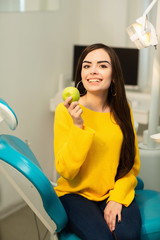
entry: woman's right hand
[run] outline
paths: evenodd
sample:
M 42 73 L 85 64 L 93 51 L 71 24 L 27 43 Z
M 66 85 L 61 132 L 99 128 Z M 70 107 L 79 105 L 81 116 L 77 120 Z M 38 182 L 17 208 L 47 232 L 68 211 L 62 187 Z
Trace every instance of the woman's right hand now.
M 84 122 L 81 116 L 82 112 L 83 112 L 77 101 L 74 101 L 70 103 L 70 102 L 72 98 L 73 97 L 69 97 L 64 101 L 64 105 L 67 109 L 73 120 L 74 125 L 75 125 L 80 128 L 83 128 L 83 124 Z

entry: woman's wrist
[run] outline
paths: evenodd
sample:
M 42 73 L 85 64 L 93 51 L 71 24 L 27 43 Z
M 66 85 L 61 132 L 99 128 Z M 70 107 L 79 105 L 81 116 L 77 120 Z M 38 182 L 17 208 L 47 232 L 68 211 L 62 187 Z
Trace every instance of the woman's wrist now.
M 73 120 L 74 125 L 82 129 L 83 129 L 84 125 L 84 123 L 83 119 L 79 119 L 81 120 L 76 121 L 78 120 Z
M 84 129 L 84 125 L 82 124 L 73 124 L 76 126 L 82 129 Z

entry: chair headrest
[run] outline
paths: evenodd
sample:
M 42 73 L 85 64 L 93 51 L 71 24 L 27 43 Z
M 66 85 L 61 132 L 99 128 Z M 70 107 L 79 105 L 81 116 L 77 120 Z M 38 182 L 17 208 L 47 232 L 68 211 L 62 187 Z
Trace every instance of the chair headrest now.
M 18 124 L 18 120 L 15 113 L 14 112 L 10 107 L 4 100 L 0 98 L 0 121 L 4 120 L 10 128 L 11 130 L 15 130 Z

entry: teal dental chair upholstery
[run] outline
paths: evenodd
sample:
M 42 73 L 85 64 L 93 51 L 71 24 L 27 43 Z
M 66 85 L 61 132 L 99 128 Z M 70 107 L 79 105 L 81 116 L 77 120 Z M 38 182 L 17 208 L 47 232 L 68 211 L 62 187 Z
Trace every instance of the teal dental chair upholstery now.
M 64 209 L 54 190 L 53 186 L 42 170 L 35 156 L 26 143 L 14 136 L 10 135 L 0 135 L 0 169 L 16 190 L 39 218 L 50 232 L 50 239 L 69 240 L 80 240 L 75 234 L 71 233 L 67 227 L 68 218 Z M 160 193 L 152 190 L 144 190 L 144 186 L 143 181 L 138 177 L 138 183 L 136 189 L 136 198 L 142 217 L 142 223 L 141 240 L 160 240 Z M 18 122 L 15 114 L 5 101 L 0 98 L 0 114 L 1 120 L 4 119 L 13 131 L 16 127 Z

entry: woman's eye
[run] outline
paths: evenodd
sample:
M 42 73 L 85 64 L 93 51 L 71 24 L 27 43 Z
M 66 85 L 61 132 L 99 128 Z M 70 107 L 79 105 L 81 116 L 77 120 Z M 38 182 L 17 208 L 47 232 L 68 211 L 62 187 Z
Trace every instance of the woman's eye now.
M 103 65 L 105 64 L 99 66 L 102 68 L 107 68 L 107 65 Z
M 87 69 L 91 66 L 88 65 L 83 65 L 83 68 Z

